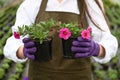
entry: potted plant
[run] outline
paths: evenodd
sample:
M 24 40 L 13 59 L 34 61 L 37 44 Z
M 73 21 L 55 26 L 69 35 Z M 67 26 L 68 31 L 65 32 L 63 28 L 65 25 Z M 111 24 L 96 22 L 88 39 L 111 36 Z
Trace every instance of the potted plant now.
M 66 57 L 70 58 L 73 57 L 73 54 L 70 48 L 71 48 L 72 44 L 72 41 L 78 37 L 78 36 L 82 36 L 84 38 L 88 38 L 86 39 L 90 38 L 90 35 L 91 29 L 89 26 L 87 29 L 83 29 L 81 26 L 76 23 L 61 23 L 60 21 L 58 22 L 53 20 L 49 20 L 45 22 L 41 22 L 38 24 L 34 24 L 30 26 L 19 27 L 19 34 L 20 34 L 24 36 L 28 34 L 29 34 L 30 38 L 35 41 L 35 43 L 38 49 L 37 48 L 38 52 L 42 53 L 41 52 L 44 54 L 38 54 L 36 55 L 35 53 L 36 57 L 37 58 L 41 59 L 39 60 L 40 62 L 42 58 L 42 60 L 46 60 L 46 61 L 50 59 L 52 55 L 53 54 L 48 54 L 49 52 L 52 53 L 51 48 L 52 48 L 51 44 L 52 38 L 53 38 L 55 33 L 57 32 L 59 33 L 59 37 L 62 39 L 63 51 L 63 56 Z M 17 33 L 13 33 L 16 35 L 14 36 L 18 36 L 18 34 Z M 19 38 L 21 37 L 16 37 Z M 45 51 L 50 51 L 48 52 Z
M 74 58 L 74 55 L 72 51 L 71 52 L 72 41 L 76 39 L 77 39 L 78 36 L 82 36 L 84 38 L 89 39 L 90 38 L 91 28 L 91 27 L 86 28 L 88 29 L 83 29 L 83 27 L 82 27 L 77 23 L 66 23 L 68 24 L 64 23 L 59 25 L 61 26 L 60 27 L 58 31 L 59 32 L 59 36 L 62 40 L 63 50 L 63 56 L 67 58 Z
M 57 22 L 53 20 L 48 20 L 50 21 L 43 22 L 43 21 L 37 24 L 33 24 L 29 26 L 25 26 L 27 25 L 18 28 L 19 30 L 18 34 L 17 32 L 14 32 L 14 36 L 18 39 L 21 37 L 19 35 L 25 36 L 25 35 L 29 34 L 30 39 L 34 41 L 37 48 L 37 52 L 35 54 L 35 58 L 36 56 L 35 60 L 36 59 L 39 61 L 47 61 L 51 59 L 52 57 L 52 51 L 51 47 L 52 48 L 51 44 L 52 42 L 52 38 L 54 37 L 55 31 L 54 29 L 57 24 Z

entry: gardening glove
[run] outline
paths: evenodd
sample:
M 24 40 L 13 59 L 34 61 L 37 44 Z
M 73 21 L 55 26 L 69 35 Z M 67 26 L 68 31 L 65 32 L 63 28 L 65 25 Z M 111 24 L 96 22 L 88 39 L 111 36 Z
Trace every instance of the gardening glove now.
M 81 37 L 78 37 L 76 41 L 73 41 L 71 49 L 73 51 L 75 59 L 76 58 L 83 58 L 93 56 L 98 56 L 100 49 L 99 44 L 95 43 L 92 39 L 85 39 Z
M 24 38 L 23 41 L 24 44 L 23 53 L 26 58 L 33 60 L 35 59 L 35 55 L 34 54 L 37 50 L 36 46 L 35 48 L 35 43 L 34 42 L 29 39 L 31 38 Z

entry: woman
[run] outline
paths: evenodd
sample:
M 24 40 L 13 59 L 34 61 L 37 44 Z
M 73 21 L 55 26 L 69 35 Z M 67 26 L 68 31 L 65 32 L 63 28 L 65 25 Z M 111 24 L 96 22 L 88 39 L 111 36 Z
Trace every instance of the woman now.
M 21 37 L 20 39 L 15 39 L 12 35 L 7 41 L 4 48 L 4 55 L 8 58 L 16 62 L 24 62 L 28 59 L 30 59 L 29 66 L 29 72 L 28 74 L 29 80 L 91 80 L 91 66 L 90 57 L 94 57 L 93 58 L 96 62 L 103 63 L 109 62 L 116 54 L 117 48 L 118 48 L 118 44 L 116 38 L 111 34 L 106 20 L 102 2 L 101 0 L 53 0 L 25 0 L 21 5 L 18 10 L 17 13 L 15 25 L 11 28 L 13 32 L 18 30 L 18 26 L 26 25 L 30 25 L 33 23 L 38 23 L 41 21 L 46 21 L 50 19 L 59 20 L 66 23 L 69 22 L 77 22 L 84 26 L 91 26 L 92 28 L 92 39 L 90 40 L 84 40 L 83 38 L 79 37 L 78 36 L 77 40 L 73 41 L 71 49 L 75 54 L 74 57 L 76 59 L 71 59 L 63 58 L 62 53 L 61 41 L 56 34 L 55 38 L 53 40 L 52 45 L 53 51 L 52 60 L 45 62 L 40 62 L 36 60 L 32 60 L 35 59 L 34 53 L 36 52 L 36 48 L 33 41 L 30 41 L 30 39 L 25 37 Z

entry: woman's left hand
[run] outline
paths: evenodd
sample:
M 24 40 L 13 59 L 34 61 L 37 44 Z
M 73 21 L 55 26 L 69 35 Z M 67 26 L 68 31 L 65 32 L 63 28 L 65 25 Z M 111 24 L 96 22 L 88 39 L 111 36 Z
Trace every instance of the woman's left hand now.
M 85 39 L 80 36 L 80 38 L 79 36 L 75 42 L 74 40 L 72 44 L 73 46 L 71 48 L 72 52 L 73 51 L 75 59 L 76 58 L 82 58 L 94 56 L 98 56 L 100 51 L 100 47 L 98 43 L 96 43 L 91 39 Z

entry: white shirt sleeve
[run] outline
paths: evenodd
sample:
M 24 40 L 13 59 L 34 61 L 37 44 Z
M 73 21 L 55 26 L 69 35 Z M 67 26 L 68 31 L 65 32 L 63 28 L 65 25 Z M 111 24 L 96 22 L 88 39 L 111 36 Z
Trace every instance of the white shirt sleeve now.
M 4 47 L 4 53 L 5 57 L 7 57 L 9 59 L 14 60 L 12 61 L 19 63 L 24 62 L 28 59 L 19 59 L 16 55 L 16 53 L 18 49 L 22 44 L 23 46 L 22 40 L 21 39 L 17 39 L 13 37 L 15 36 L 11 36 L 11 37 L 7 39 L 6 44 Z
M 86 0 L 86 4 L 87 3 L 90 14 L 91 15 L 93 20 L 95 20 L 95 24 L 96 23 L 100 26 L 103 31 L 102 31 L 97 28 L 96 27 L 89 18 L 87 15 L 87 19 L 89 24 L 92 28 L 92 36 L 94 41 L 97 42 L 104 47 L 105 51 L 105 57 L 103 58 L 93 57 L 95 61 L 99 62 L 100 63 L 105 63 L 109 61 L 116 55 L 118 47 L 118 43 L 116 38 L 112 35 L 107 24 L 103 15 L 97 4 L 96 4 L 94 0 Z M 103 2 L 100 2 L 102 6 L 103 6 L 102 3 Z
M 34 8 L 34 5 L 38 5 L 38 3 L 37 2 L 33 4 L 33 0 L 25 0 L 20 6 L 17 11 L 16 16 L 16 20 L 14 26 L 12 26 L 12 32 L 17 31 L 18 31 L 18 26 L 20 26 L 20 27 L 24 25 L 29 25 L 33 23 L 34 23 L 35 19 L 35 15 L 38 13 L 33 11 L 38 11 L 38 9 Z M 22 42 L 23 37 L 21 35 L 21 38 L 19 39 L 14 38 L 14 36 L 12 36 L 8 38 L 4 47 L 4 54 L 6 58 L 7 56 L 7 58 L 12 60 L 18 63 L 24 62 L 28 59 L 19 59 L 16 55 L 16 53 L 18 49 L 21 45 L 24 45 Z M 32 6 L 33 6 L 33 8 L 29 7 Z

